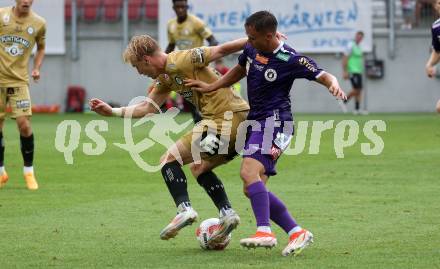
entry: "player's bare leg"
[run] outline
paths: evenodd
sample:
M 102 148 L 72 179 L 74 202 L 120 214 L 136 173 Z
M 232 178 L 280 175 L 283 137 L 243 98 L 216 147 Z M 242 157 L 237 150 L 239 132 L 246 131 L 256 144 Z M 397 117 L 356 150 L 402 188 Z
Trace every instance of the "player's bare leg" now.
M 26 116 L 21 116 L 16 118 L 17 127 L 18 127 L 20 135 L 20 140 L 21 150 L 24 162 L 24 167 L 23 169 L 24 177 L 28 190 L 38 190 L 38 184 L 35 177 L 34 172 L 33 166 L 34 148 L 34 138 L 31 126 L 30 117 Z

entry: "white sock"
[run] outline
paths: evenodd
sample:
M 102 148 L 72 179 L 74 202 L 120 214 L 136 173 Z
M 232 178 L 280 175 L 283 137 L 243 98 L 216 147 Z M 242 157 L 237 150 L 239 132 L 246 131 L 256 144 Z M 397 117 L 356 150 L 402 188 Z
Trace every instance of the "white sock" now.
M 257 228 L 257 232 L 271 233 L 271 227 L 269 226 L 258 226 Z
M 289 231 L 289 234 L 288 232 L 289 237 L 293 234 L 302 230 L 302 229 L 299 225 L 295 227 Z
M 33 173 L 34 172 L 33 167 L 34 166 L 26 167 L 28 166 L 24 166 L 23 172 L 24 170 L 24 174 Z
M 4 175 L 3 174 L 5 170 L 4 166 L 0 166 L 0 175 Z

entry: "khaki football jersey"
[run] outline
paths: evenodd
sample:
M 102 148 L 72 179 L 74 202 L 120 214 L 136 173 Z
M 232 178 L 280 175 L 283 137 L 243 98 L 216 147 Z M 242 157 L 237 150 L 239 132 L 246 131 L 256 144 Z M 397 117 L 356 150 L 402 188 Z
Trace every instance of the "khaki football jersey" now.
M 185 99 L 193 104 L 201 112 L 203 119 L 213 119 L 224 116 L 224 112 L 229 111 L 236 112 L 250 110 L 247 102 L 240 97 L 236 93 L 231 87 L 219 89 L 208 93 L 202 93 L 195 91 L 184 85 L 184 79 L 187 78 L 200 80 L 207 83 L 211 83 L 218 80 L 219 76 L 212 68 L 208 67 L 210 60 L 210 56 L 212 48 L 208 47 L 202 47 L 189 50 L 177 51 L 168 54 L 166 65 L 166 74 L 159 75 L 156 86 L 160 90 L 172 90 L 182 95 Z
M 186 20 L 182 23 L 177 23 L 177 18 L 171 19 L 168 23 L 167 29 L 168 33 L 168 41 L 172 44 L 176 44 L 177 49 L 184 50 L 203 46 L 204 40 L 211 36 L 212 32 L 205 25 L 203 21 L 194 15 L 188 14 Z
M 45 46 L 45 36 L 46 28 L 44 19 L 31 11 L 27 17 L 23 18 L 19 18 L 14 15 L 12 7 L 8 7 L 4 8 L 0 8 L 0 87 L 22 87 L 29 84 L 28 64 L 33 48 L 36 43 L 40 46 Z

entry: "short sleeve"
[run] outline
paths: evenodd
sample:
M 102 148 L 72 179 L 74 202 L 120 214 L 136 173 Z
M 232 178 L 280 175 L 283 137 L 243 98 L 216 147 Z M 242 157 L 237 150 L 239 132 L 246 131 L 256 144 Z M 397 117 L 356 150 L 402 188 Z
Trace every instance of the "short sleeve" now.
M 352 52 L 354 44 L 354 42 L 349 42 L 345 48 L 344 52 L 343 52 L 345 56 L 350 56 Z
M 212 48 L 210 47 L 200 47 L 188 50 L 189 56 L 190 57 L 185 57 L 185 64 L 194 66 L 196 68 L 201 68 L 209 65 L 211 58 L 211 54 Z
M 239 55 L 238 60 L 238 64 L 243 67 L 245 67 L 247 62 L 248 53 L 250 44 L 248 43 L 247 43 L 244 48 L 241 54 Z
M 197 34 L 204 40 L 212 36 L 212 31 L 207 27 L 203 21 L 197 18 L 196 18 L 194 22 L 194 28 Z
M 436 27 L 438 28 L 432 28 L 432 46 L 435 51 L 439 53 L 440 53 L 440 25 Z
M 168 41 L 170 44 L 175 44 L 176 42 L 175 40 L 173 31 L 172 26 L 172 21 L 169 21 L 167 25 L 167 29 Z
M 323 71 L 322 69 L 318 67 L 314 60 L 306 56 L 299 55 L 295 55 L 295 56 L 291 58 L 291 62 L 290 62 L 292 70 L 292 75 L 296 78 L 304 78 L 310 80 L 315 80 L 320 76 Z
M 36 43 L 38 47 L 45 47 L 46 39 L 46 23 L 43 23 L 42 27 L 41 28 L 36 36 Z

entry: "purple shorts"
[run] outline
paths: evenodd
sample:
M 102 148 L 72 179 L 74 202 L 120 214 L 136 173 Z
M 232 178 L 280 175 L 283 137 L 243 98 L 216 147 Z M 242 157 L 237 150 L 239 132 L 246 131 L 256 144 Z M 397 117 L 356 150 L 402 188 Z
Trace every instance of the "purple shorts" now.
M 289 124 L 283 122 L 267 123 L 265 125 L 265 121 L 258 121 L 261 125 L 261 130 L 254 131 L 250 128 L 248 128 L 245 145 L 243 153 L 243 157 L 247 157 L 252 158 L 260 162 L 264 166 L 265 170 L 264 174 L 268 176 L 276 175 L 276 169 L 275 167 L 278 159 L 290 143 L 292 137 L 294 132 L 293 122 L 289 122 Z

